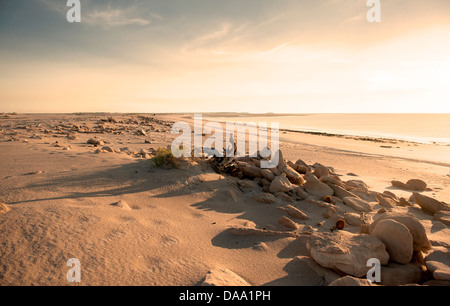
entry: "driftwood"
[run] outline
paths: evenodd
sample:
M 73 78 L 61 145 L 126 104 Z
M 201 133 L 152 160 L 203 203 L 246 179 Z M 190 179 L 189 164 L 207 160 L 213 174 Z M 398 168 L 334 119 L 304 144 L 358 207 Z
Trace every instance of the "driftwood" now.
M 238 236 L 249 236 L 253 235 L 258 236 L 274 236 L 287 237 L 291 237 L 298 238 L 299 236 L 298 234 L 291 232 L 270 230 L 260 229 L 241 227 L 232 227 L 227 230 L 233 235 Z

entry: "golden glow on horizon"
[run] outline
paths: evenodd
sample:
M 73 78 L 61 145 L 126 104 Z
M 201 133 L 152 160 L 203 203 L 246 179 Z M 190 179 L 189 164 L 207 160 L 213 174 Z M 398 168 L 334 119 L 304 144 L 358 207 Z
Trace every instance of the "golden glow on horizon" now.
M 126 56 L 113 59 L 94 57 L 84 54 L 70 61 L 52 60 L 15 60 L 15 54 L 1 52 L 3 59 L 0 77 L 0 111 L 37 112 L 109 111 L 114 112 L 211 112 L 216 111 L 297 113 L 316 112 L 432 112 L 450 113 L 450 89 L 450 42 L 447 38 L 450 33 L 450 26 L 440 24 L 404 32 L 386 39 L 379 39 L 379 32 L 372 43 L 361 43 L 356 36 L 351 44 L 348 40 L 353 38 L 342 32 L 344 44 L 337 41 L 318 42 L 317 38 L 277 37 L 270 43 L 267 38 L 245 44 L 246 24 L 238 26 L 225 22 L 188 41 L 179 48 L 158 47 L 149 42 L 142 43 L 138 49 L 123 47 Z M 356 17 L 345 20 L 344 26 L 363 21 Z M 279 20 L 284 15 L 276 15 L 269 23 Z

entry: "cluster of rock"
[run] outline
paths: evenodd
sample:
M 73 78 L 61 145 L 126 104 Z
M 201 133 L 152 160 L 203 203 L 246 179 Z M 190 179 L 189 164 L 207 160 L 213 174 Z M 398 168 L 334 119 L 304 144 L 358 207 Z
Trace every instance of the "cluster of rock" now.
M 432 247 L 422 223 L 413 214 L 399 211 L 393 208 L 400 206 L 409 208 L 418 205 L 436 220 L 442 220 L 445 225 L 450 226 L 450 205 L 419 193 L 427 188 L 426 183 L 416 179 L 410 180 L 404 185 L 414 192 L 409 199 L 399 198 L 393 193 L 388 191 L 381 193 L 369 190 L 368 186 L 361 180 L 342 181 L 332 168 L 317 163 L 310 166 L 300 159 L 295 162 L 285 161 L 279 151 L 280 160 L 276 167 L 269 169 L 260 169 L 261 157 L 245 157 L 219 160 L 213 157 L 213 167 L 218 172 L 236 177 L 237 185 L 257 202 L 267 204 L 286 204 L 279 207 L 285 214 L 277 221 L 292 235 L 286 235 L 280 230 L 235 228 L 229 229 L 233 235 L 274 235 L 296 237 L 306 234 L 310 236 L 307 246 L 311 259 L 322 268 L 328 269 L 328 283 L 340 280 L 333 285 L 354 284 L 367 284 L 365 277 L 371 268 L 367 263 L 372 258 L 378 259 L 381 265 L 381 285 L 399 285 L 413 283 L 422 283 L 426 280 L 450 281 L 450 253 L 448 249 L 437 251 Z M 324 222 L 319 222 L 316 229 L 309 225 L 301 227 L 302 220 L 309 220 L 309 216 L 294 206 L 297 200 L 323 208 L 322 217 L 337 220 L 336 226 L 327 231 L 320 227 Z M 345 229 L 346 224 L 359 227 L 359 233 L 353 233 Z M 370 215 L 376 216 L 374 221 Z M 347 278 L 341 279 L 345 274 Z

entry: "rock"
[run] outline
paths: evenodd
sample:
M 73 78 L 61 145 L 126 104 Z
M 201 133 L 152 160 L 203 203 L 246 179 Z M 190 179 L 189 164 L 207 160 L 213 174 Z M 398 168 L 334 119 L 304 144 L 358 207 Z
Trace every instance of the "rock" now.
M 298 172 L 288 165 L 285 165 L 287 166 L 283 168 L 283 172 L 287 175 L 286 176 L 289 180 L 291 182 L 295 184 L 302 184 L 304 183 L 304 179 L 303 178 Z
M 418 179 L 409 179 L 406 184 L 411 190 L 420 191 L 424 191 L 427 187 L 427 183 L 422 180 Z
M 433 220 L 442 222 L 444 224 L 450 227 L 450 211 L 440 211 L 433 215 Z
M 351 276 L 347 275 L 336 280 L 329 284 L 329 286 L 376 286 L 378 285 L 374 284 L 367 279 L 356 278 Z
M 95 146 L 104 146 L 104 141 L 98 139 L 92 138 L 88 140 L 87 143 L 90 144 L 94 145 Z
M 273 195 L 275 195 L 275 197 L 279 199 L 283 202 L 289 203 L 292 204 L 295 202 L 293 198 L 284 192 L 277 192 Z
M 423 271 L 418 267 L 412 264 L 406 264 L 406 265 L 390 262 L 385 266 L 381 266 L 380 274 L 381 278 L 380 285 L 391 286 L 396 286 L 414 283 L 419 283 L 422 279 L 423 275 Z
M 263 169 L 253 166 L 244 166 L 246 167 L 239 168 L 244 174 L 250 177 L 254 178 L 259 177 L 263 177 L 262 171 L 261 170 Z
M 384 191 L 383 193 L 384 195 L 389 197 L 395 201 L 398 202 L 399 200 L 395 194 L 389 191 Z
M 352 197 L 359 198 L 359 197 L 351 192 L 348 191 L 342 187 L 335 185 L 336 184 L 327 183 L 327 185 L 331 187 L 333 189 L 335 196 L 341 199 L 345 198 L 346 197 Z
M 315 196 L 321 199 L 325 197 L 326 196 L 331 196 L 334 194 L 334 190 L 326 184 L 319 181 L 319 179 L 315 177 L 312 173 L 306 173 L 305 176 L 306 181 L 303 186 L 308 194 Z
M 110 205 L 115 206 L 121 208 L 125 210 L 131 210 L 131 208 L 127 202 L 123 200 L 119 200 L 121 201 L 112 204 Z
M 115 153 L 115 150 L 108 146 L 105 146 L 101 149 L 107 152 L 114 153 Z
M 217 268 L 208 272 L 201 286 L 250 286 L 250 284 L 239 276 L 233 272 L 228 269 L 224 268 Z
M 413 239 L 411 234 L 407 227 L 400 223 L 391 219 L 387 219 L 381 221 L 376 224 L 375 228 L 371 231 L 371 235 L 380 239 L 385 245 L 386 249 L 390 256 L 390 260 L 394 261 L 401 264 L 406 264 L 410 262 L 412 258 L 413 252 Z
M 427 269 L 433 273 L 433 277 L 437 280 L 450 281 L 450 252 L 447 248 L 439 247 L 441 248 L 436 248 L 429 254 L 425 258 L 425 262 Z
M 394 180 L 392 181 L 391 182 L 392 186 L 396 187 L 401 189 L 410 190 L 410 187 L 404 183 L 399 181 Z
M 329 218 L 336 213 L 336 208 L 334 207 L 331 207 L 327 208 L 325 212 L 322 213 L 322 216 L 327 219 Z
M 328 168 L 320 164 L 316 164 L 315 169 L 313 173 L 316 177 L 320 179 L 323 176 L 329 176 L 330 174 L 330 172 Z
M 450 286 L 450 281 L 434 280 L 430 280 L 428 281 L 423 283 L 422 286 L 440 286 L 438 287 L 446 286 Z
M 413 207 L 413 204 L 408 201 L 408 200 L 403 197 L 400 197 L 398 201 L 399 201 L 399 205 L 398 203 L 399 206 L 409 207 Z
M 348 180 L 345 184 L 347 187 L 358 188 L 366 189 L 367 191 L 368 187 L 367 184 L 361 180 Z
M 413 247 L 414 251 L 423 251 L 425 252 L 431 249 L 431 244 L 427 236 L 425 228 L 422 224 L 414 215 L 410 214 L 406 214 L 395 212 L 389 212 L 384 214 L 379 217 L 371 224 L 369 228 L 369 232 L 372 233 L 378 223 L 384 220 L 390 219 L 400 223 L 407 227 L 413 239 Z
M 147 136 L 146 132 L 142 129 L 138 129 L 135 134 L 139 136 Z
M 424 211 L 433 215 L 438 212 L 442 210 L 445 211 L 450 211 L 450 205 L 445 203 L 421 194 L 414 192 L 413 195 L 417 203 L 422 209 Z
M 284 159 L 283 154 L 281 150 L 278 150 L 275 154 L 275 156 L 278 155 L 278 163 L 276 168 L 281 171 L 283 170 L 283 169 L 286 165 L 286 163 Z
M 355 213 L 347 212 L 344 214 L 344 218 L 345 220 L 349 225 L 358 226 L 369 224 L 371 223 L 372 219 L 369 215 L 368 217 L 365 213 Z
M 343 200 L 344 204 L 350 207 L 356 211 L 359 212 L 371 212 L 372 210 L 371 205 L 367 202 L 361 199 L 353 197 L 344 197 Z
M 252 199 L 260 203 L 267 204 L 272 204 L 277 203 L 277 199 L 273 194 L 269 193 L 260 193 L 253 196 L 252 195 Z
M 294 195 L 295 195 L 301 200 L 307 199 L 307 198 L 311 196 L 301 187 L 295 187 L 293 190 Z
M 344 183 L 338 179 L 335 178 L 330 176 L 322 176 L 319 180 L 324 183 L 329 184 L 333 184 L 338 186 L 344 188 Z
M 272 181 L 275 177 L 276 176 L 272 173 L 273 172 L 267 169 L 261 169 L 261 173 L 263 176 L 265 178 L 270 181 Z
M 298 229 L 298 225 L 294 221 L 289 218 L 285 216 L 282 216 L 279 221 L 279 223 L 287 227 L 287 228 L 294 229 L 294 230 Z
M 388 197 L 383 197 L 382 195 L 378 194 L 377 193 L 376 197 L 378 201 L 378 204 L 384 207 L 389 208 L 394 208 L 396 205 L 395 201 L 392 199 Z
M 278 208 L 288 213 L 288 215 L 294 218 L 301 220 L 306 220 L 310 218 L 304 213 L 293 206 L 291 205 L 287 205 L 283 207 Z
M 0 215 L 3 214 L 4 214 L 10 211 L 11 209 L 5 204 L 1 202 L 0 203 Z
M 274 178 L 270 185 L 269 189 L 271 193 L 282 192 L 290 191 L 290 190 L 294 189 L 295 186 L 291 184 L 291 183 L 287 178 L 285 173 L 283 173 L 283 174 Z
M 358 277 L 366 276 L 370 268 L 367 265 L 367 261 L 371 258 L 375 258 L 379 259 L 382 265 L 388 264 L 389 256 L 383 243 L 377 238 L 373 236 L 353 234 L 346 231 L 335 231 L 331 233 L 326 232 L 322 233 L 317 232 L 312 234 L 310 239 L 307 243 L 307 248 L 312 258 L 323 267 L 339 270 L 347 274 Z

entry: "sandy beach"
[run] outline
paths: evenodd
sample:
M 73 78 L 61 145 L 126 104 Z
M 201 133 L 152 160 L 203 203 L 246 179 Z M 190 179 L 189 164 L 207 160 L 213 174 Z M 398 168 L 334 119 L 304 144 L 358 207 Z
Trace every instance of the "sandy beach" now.
M 178 121 L 194 122 L 191 114 L 123 114 L 82 113 L 78 114 L 19 114 L 3 115 L 0 119 L 0 200 L 3 205 L 0 214 L 0 285 L 113 285 L 190 286 L 206 284 L 228 284 L 309 286 L 322 286 L 338 281 L 366 281 L 364 276 L 316 259 L 315 238 L 344 235 L 375 237 L 371 224 L 380 217 L 398 214 L 414 219 L 427 241 L 417 245 L 413 229 L 409 228 L 414 239 L 414 251 L 406 262 L 399 265 L 390 249 L 390 260 L 382 263 L 382 285 L 418 284 L 423 285 L 449 284 L 450 215 L 447 209 L 450 202 L 450 147 L 406 142 L 383 143 L 358 139 L 280 131 L 280 147 L 285 165 L 272 181 L 283 176 L 302 159 L 306 165 L 304 174 L 298 167 L 287 191 L 271 192 L 264 177 L 235 176 L 216 172 L 206 159 L 183 158 L 177 162 L 177 168 L 157 167 L 155 161 L 156 149 L 169 146 L 178 135 L 171 134 L 171 126 Z M 319 180 L 322 185 L 343 186 L 330 194 L 328 202 L 308 188 L 308 184 Z M 69 283 L 67 261 L 75 257 L 81 264 L 81 282 Z M 370 207 L 366 212 L 350 206 L 348 191 Z M 430 212 L 421 201 L 437 200 L 440 209 Z M 295 208 L 308 217 L 302 220 L 292 217 L 287 206 Z M 424 189 L 406 184 L 411 179 L 427 183 Z M 346 220 L 344 230 L 332 230 L 338 220 Z M 262 194 L 275 201 L 265 203 L 256 196 Z M 405 183 L 394 187 L 392 181 Z

